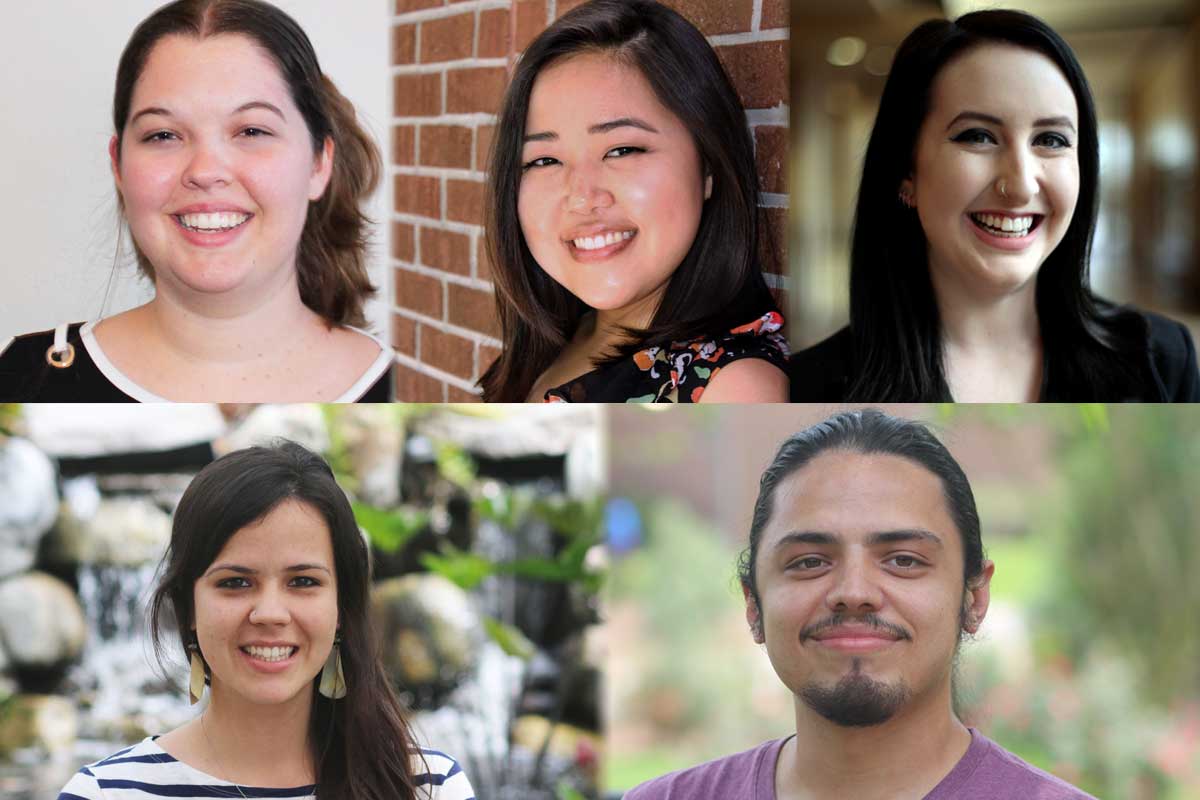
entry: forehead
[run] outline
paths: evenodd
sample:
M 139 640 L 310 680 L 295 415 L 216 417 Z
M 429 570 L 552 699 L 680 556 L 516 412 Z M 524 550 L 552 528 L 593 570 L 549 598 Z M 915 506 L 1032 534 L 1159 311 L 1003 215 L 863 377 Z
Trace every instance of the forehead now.
M 276 506 L 261 519 L 242 528 L 230 538 L 215 559 L 214 563 L 228 561 L 244 566 L 268 568 L 275 566 L 318 560 L 333 569 L 333 558 L 331 533 L 322 515 L 308 503 L 287 499 Z
M 764 531 L 760 549 L 765 550 L 786 533 L 797 531 L 831 533 L 850 543 L 860 542 L 871 534 L 886 531 L 924 529 L 939 535 L 948 554 L 962 553 L 961 538 L 949 513 L 941 481 L 935 474 L 909 459 L 887 454 L 866 454 L 841 450 L 829 450 L 817 456 L 781 481 L 776 487 L 771 517 Z
M 555 62 L 541 71 L 535 79 L 531 93 L 526 126 L 528 132 L 551 130 L 561 133 L 579 132 L 596 123 L 624 117 L 639 117 L 654 123 L 662 132 L 663 126 L 674 125 L 681 129 L 682 125 L 671 111 L 662 104 L 639 69 L 604 53 L 584 53 Z
M 203 38 L 183 35 L 165 36 L 153 46 L 134 88 L 132 105 L 153 104 L 174 110 L 181 105 L 207 101 L 218 103 L 225 112 L 250 99 L 265 99 L 277 104 L 290 102 L 290 93 L 275 63 L 263 48 L 248 36 L 237 34 L 222 34 Z
M 1066 116 L 1078 127 L 1078 111 L 1075 97 L 1065 76 L 1053 61 L 1039 52 L 1007 44 L 986 44 L 972 48 L 946 64 L 937 75 L 932 86 L 930 116 L 951 119 L 966 110 L 988 113 L 1016 123 L 1047 117 Z

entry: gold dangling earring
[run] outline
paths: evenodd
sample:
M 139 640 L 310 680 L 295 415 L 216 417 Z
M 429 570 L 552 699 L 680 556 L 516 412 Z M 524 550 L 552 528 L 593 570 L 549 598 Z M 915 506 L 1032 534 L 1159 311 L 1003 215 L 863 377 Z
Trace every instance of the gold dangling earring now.
M 188 645 L 188 650 L 191 651 L 190 662 L 189 695 L 190 703 L 194 705 L 199 702 L 203 694 L 205 686 L 205 674 L 203 661 L 200 656 L 198 644 L 194 642 Z
M 328 658 L 322 670 L 318 690 L 322 696 L 335 700 L 343 698 L 346 694 L 347 689 L 342 667 L 340 655 L 340 636 L 335 641 Z

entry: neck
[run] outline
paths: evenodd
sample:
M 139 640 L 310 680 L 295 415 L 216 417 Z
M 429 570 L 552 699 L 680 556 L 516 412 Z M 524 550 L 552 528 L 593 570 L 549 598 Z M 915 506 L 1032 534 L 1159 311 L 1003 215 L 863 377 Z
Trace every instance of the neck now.
M 800 700 L 796 699 L 797 734 L 792 747 L 781 754 L 776 776 L 781 798 L 851 797 L 866 800 L 905 798 L 921 798 L 936 786 L 964 755 L 970 743 L 970 732 L 952 715 L 948 689 L 933 701 L 922 705 L 915 700 L 885 723 L 867 727 L 846 727 L 835 725 L 812 711 Z
M 220 777 L 243 785 L 291 787 L 310 784 L 313 780 L 314 772 L 309 744 L 308 728 L 312 699 L 308 692 L 302 692 L 290 702 L 271 705 L 255 705 L 220 696 L 219 692 L 214 691 L 209 705 L 200 718 L 202 737 Z
M 943 342 L 960 349 L 981 350 L 985 349 L 1002 350 L 1017 345 L 1028 346 L 1040 340 L 1036 303 L 1036 285 L 1033 279 L 1014 291 L 973 290 L 954 280 L 942 276 L 943 271 L 933 271 L 931 276 L 940 319 Z
M 293 272 L 288 284 L 268 296 L 266 301 L 255 304 L 217 303 L 211 298 L 197 298 L 159 290 L 151 302 L 134 311 L 141 317 L 140 321 L 173 356 L 195 363 L 216 363 L 227 364 L 260 360 L 293 348 L 311 332 L 315 332 L 325 324 L 322 318 L 302 303 Z
M 661 300 L 661 291 L 644 299 L 619 309 L 607 310 L 597 310 L 594 314 L 594 321 L 586 335 L 590 339 L 596 351 L 629 341 L 623 328 L 644 329 L 650 325 Z

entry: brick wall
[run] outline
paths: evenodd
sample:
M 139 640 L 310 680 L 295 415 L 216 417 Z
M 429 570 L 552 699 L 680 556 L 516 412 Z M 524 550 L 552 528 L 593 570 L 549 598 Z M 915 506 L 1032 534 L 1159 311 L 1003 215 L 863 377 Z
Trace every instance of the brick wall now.
M 393 345 L 397 351 L 396 396 L 400 401 L 449 402 L 479 400 L 475 383 L 497 354 L 500 344 L 482 228 L 486 156 L 510 64 L 536 34 L 582 0 L 395 0 L 392 49 L 394 105 L 389 177 L 393 181 L 392 260 L 394 274 Z M 757 149 L 764 237 L 763 258 L 769 281 L 785 305 L 788 282 L 783 273 L 786 262 L 787 8 L 786 0 L 668 0 L 707 35 L 742 95 Z

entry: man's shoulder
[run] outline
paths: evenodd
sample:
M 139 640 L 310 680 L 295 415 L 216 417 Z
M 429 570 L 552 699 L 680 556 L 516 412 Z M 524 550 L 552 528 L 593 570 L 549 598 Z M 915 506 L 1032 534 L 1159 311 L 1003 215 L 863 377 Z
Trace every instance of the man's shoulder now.
M 960 766 L 964 770 L 956 769 L 946 780 L 954 785 L 944 785 L 950 792 L 939 795 L 942 785 L 930 795 L 929 799 L 966 796 L 991 797 L 1006 800 L 1096 800 L 1093 797 L 1060 778 L 1030 764 L 973 729 L 972 743 Z M 956 777 L 962 779 L 952 781 Z
M 768 741 L 754 748 L 655 778 L 636 787 L 624 796 L 624 800 L 695 800 L 720 797 L 724 800 L 773 800 L 773 794 L 755 793 L 765 767 L 773 788 L 774 762 L 785 739 Z

